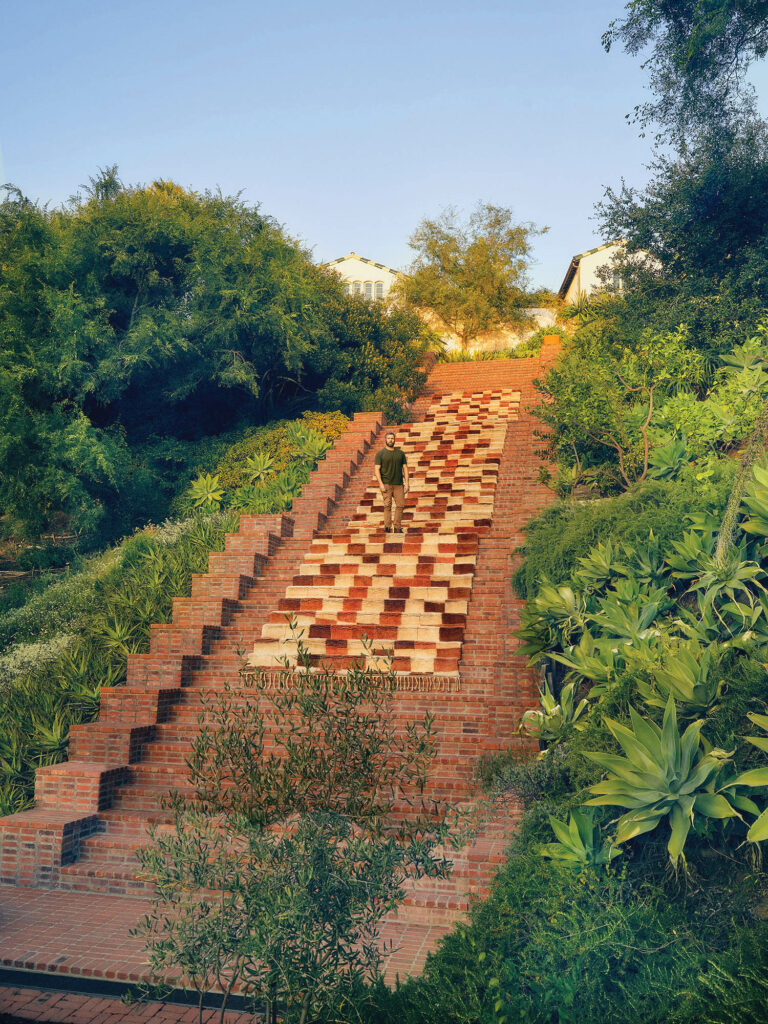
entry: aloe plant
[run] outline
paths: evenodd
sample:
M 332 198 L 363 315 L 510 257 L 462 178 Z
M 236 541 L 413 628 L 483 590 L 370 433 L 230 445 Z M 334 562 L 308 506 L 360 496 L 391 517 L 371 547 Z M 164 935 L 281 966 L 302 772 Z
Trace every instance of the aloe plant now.
M 725 793 L 716 790 L 716 781 L 730 755 L 719 749 L 704 750 L 700 734 L 703 722 L 699 720 L 690 724 L 681 737 L 678 729 L 675 703 L 671 696 L 667 702 L 661 727 L 630 708 L 631 728 L 608 718 L 604 722 L 627 756 L 597 751 L 585 752 L 586 756 L 606 770 L 608 778 L 590 787 L 593 797 L 587 802 L 587 806 L 616 806 L 628 809 L 618 820 L 616 843 L 621 844 L 656 829 L 663 821 L 669 821 L 670 833 L 667 847 L 673 866 L 680 860 L 690 830 L 697 816 L 718 819 L 742 816 Z
M 610 844 L 603 841 L 599 826 L 595 822 L 595 811 L 591 808 L 581 808 L 570 812 L 568 825 L 553 816 L 548 817 L 558 842 L 545 844 L 540 849 L 540 855 L 580 867 L 590 867 L 607 866 L 614 859 L 621 854 L 621 850 Z
M 540 693 L 540 708 L 530 709 L 523 714 L 520 725 L 520 730 L 525 732 L 532 738 L 553 744 L 562 741 L 568 729 L 576 724 L 588 706 L 588 700 L 582 699 L 576 706 L 575 699 L 576 684 L 572 682 L 563 686 L 558 702 L 546 683 L 543 693 Z

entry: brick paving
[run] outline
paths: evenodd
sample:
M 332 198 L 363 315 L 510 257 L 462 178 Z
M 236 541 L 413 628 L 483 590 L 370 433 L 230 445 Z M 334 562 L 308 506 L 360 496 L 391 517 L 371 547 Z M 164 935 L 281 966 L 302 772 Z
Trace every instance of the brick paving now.
M 50 1022 L 50 1024 L 198 1024 L 198 1009 L 193 1007 L 154 1002 L 126 1006 L 118 997 L 89 996 L 76 993 L 8 986 L 0 988 L 0 1024 L 13 1024 L 24 1021 Z M 226 1012 L 223 1024 L 252 1024 L 254 1018 L 250 1013 Z M 203 1010 L 204 1023 L 220 1021 L 219 1010 Z
M 394 648 L 399 679 L 396 712 L 404 723 L 435 713 L 440 741 L 433 793 L 461 801 L 472 797 L 477 756 L 520 741 L 515 730 L 522 711 L 535 702 L 536 682 L 511 637 L 522 607 L 510 590 L 524 523 L 550 499 L 538 480 L 532 383 L 555 353 L 545 349 L 540 358 L 436 366 L 414 408 L 413 423 L 396 428 L 414 470 L 414 492 L 403 520 L 411 532 L 398 539 L 378 533 L 377 494 L 370 481 L 384 426 L 378 414 L 358 415 L 310 481 L 290 516 L 242 516 L 240 532 L 227 538 L 225 552 L 211 554 L 209 574 L 194 579 L 191 598 L 175 601 L 172 624 L 153 627 L 149 654 L 131 657 L 127 685 L 103 692 L 100 721 L 73 729 L 69 763 L 38 771 L 35 809 L 0 820 L 0 965 L 118 982 L 138 979 L 144 973 L 140 941 L 127 933 L 147 909 L 150 884 L 138 878 L 135 852 L 149 821 L 164 821 L 157 802 L 170 786 L 185 787 L 184 758 L 203 692 L 218 689 L 242 667 L 244 650 L 262 667 L 286 637 L 279 617 L 297 610 L 319 656 L 337 665 L 357 653 L 350 630 L 380 631 L 375 639 Z M 517 818 L 515 807 L 501 807 L 473 844 L 456 855 L 454 876 L 447 882 L 424 880 L 411 888 L 398 916 L 386 922 L 383 937 L 398 947 L 387 960 L 387 979 L 418 973 L 438 941 L 465 912 L 471 899 L 487 893 Z M 129 1021 L 113 1008 L 100 1007 L 101 1020 Z M 46 999 L 41 1015 L 56 1007 Z

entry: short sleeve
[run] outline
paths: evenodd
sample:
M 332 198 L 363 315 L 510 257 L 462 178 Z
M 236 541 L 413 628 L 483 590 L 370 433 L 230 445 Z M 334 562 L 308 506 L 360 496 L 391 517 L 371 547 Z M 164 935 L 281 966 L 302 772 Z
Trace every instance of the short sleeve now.
M 380 466 L 382 462 L 382 453 L 380 449 L 376 454 L 375 459 L 375 465 L 376 465 Z

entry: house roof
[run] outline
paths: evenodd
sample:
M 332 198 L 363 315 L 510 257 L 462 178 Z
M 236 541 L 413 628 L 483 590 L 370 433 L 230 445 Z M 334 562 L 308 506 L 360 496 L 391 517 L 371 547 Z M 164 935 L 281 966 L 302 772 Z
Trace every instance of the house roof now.
M 573 256 L 565 276 L 558 292 L 558 298 L 564 298 L 567 293 L 580 262 L 582 258 L 596 253 L 616 245 L 623 241 L 623 239 L 615 239 L 580 253 Z
M 355 259 L 361 262 L 399 276 L 402 272 L 394 269 L 383 264 L 362 257 L 353 251 L 350 251 L 347 255 L 338 258 L 321 265 L 330 268 L 348 259 Z

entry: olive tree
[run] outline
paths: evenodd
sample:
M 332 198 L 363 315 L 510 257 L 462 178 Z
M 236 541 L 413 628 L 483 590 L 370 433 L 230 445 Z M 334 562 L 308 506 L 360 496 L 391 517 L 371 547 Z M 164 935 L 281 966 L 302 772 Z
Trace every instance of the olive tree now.
M 495 328 L 523 326 L 531 322 L 525 308 L 533 303 L 527 288 L 532 237 L 542 232 L 529 223 L 516 224 L 511 209 L 480 202 L 465 223 L 454 208 L 447 208 L 437 219 L 423 219 L 410 238 L 409 245 L 417 253 L 409 271 L 396 285 L 394 291 L 407 305 L 434 313 L 441 323 L 457 335 L 464 349 L 480 332 Z
M 380 938 L 382 919 L 404 899 L 407 881 L 422 876 L 447 877 L 452 869 L 444 845 L 463 835 L 452 808 L 429 799 L 425 787 L 436 749 L 431 715 L 403 727 L 394 711 L 395 677 L 386 667 L 378 671 L 358 664 L 344 674 L 314 669 L 300 644 L 298 670 L 284 670 L 278 680 L 260 673 L 204 702 L 188 762 L 191 792 L 171 795 L 172 826 L 153 829 L 151 842 L 138 853 L 146 876 L 157 885 L 152 908 L 137 930 L 145 936 L 154 980 L 197 990 L 202 1014 L 204 994 L 216 988 L 227 996 L 236 990 L 250 998 L 255 1012 L 266 1004 L 268 1020 L 295 1020 L 303 1024 L 354 983 L 378 977 L 383 954 Z

